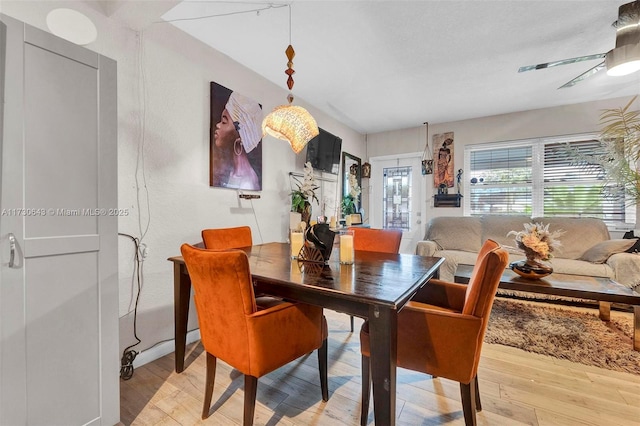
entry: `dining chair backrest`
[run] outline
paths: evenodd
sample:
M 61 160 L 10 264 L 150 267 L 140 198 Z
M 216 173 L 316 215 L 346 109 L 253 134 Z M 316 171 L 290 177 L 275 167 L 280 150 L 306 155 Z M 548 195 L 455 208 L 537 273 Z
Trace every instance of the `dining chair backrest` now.
M 350 227 L 349 230 L 354 232 L 354 250 L 359 251 L 364 251 L 388 253 L 397 254 L 399 250 L 402 237 L 402 231 L 397 229 L 376 229 L 360 227 Z
M 487 317 L 492 305 L 500 280 L 508 261 L 508 255 L 504 249 L 502 249 L 498 243 L 492 240 L 486 240 L 478 254 L 471 277 L 466 290 L 465 301 L 462 312 L 464 314 L 471 315 L 482 318 Z
M 240 250 L 212 250 L 196 248 L 184 243 L 181 249 L 194 290 L 194 298 L 200 327 L 201 339 L 206 351 L 224 359 L 249 359 L 249 342 L 242 338 L 247 335 L 247 317 L 257 311 L 248 259 L 246 253 Z
M 210 249 L 224 250 L 228 249 L 248 247 L 253 245 L 251 229 L 249 226 L 242 226 L 238 227 L 207 229 L 202 230 L 202 239 L 205 248 Z

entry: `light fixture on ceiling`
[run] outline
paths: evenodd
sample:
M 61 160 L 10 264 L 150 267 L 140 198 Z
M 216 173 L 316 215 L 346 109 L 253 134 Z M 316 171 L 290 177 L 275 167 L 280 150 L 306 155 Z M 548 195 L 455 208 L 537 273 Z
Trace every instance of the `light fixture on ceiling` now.
M 87 16 L 80 12 L 72 9 L 64 8 L 59 8 L 50 11 L 46 18 L 47 26 L 52 34 L 79 45 L 86 45 L 96 40 L 97 36 L 97 30 L 95 25 Z
M 273 111 L 265 117 L 262 123 L 262 127 L 263 135 L 267 134 L 282 140 L 286 141 L 290 144 L 293 151 L 297 154 L 305 147 L 308 142 L 319 134 L 319 130 L 316 121 L 307 110 L 299 106 L 292 105 L 293 100 L 293 96 L 290 92 L 287 97 L 288 105 L 282 105 L 275 107 Z M 289 4 L 289 45 L 285 52 L 288 60 L 286 73 L 288 76 L 287 85 L 291 92 L 294 82 L 292 75 L 296 72 L 293 69 L 293 60 L 295 52 L 291 44 L 291 7 Z
M 618 19 L 612 24 L 616 29 L 616 47 L 608 52 L 605 57 L 605 61 L 608 75 L 613 76 L 623 76 L 640 70 L 640 2 L 639 0 L 619 6 Z

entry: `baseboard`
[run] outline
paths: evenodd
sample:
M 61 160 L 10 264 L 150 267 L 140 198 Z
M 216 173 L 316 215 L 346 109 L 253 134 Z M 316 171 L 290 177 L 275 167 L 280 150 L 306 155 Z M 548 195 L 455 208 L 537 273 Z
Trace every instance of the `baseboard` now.
M 134 369 L 151 362 L 166 355 L 175 351 L 175 340 L 169 340 L 142 351 L 136 357 L 133 363 Z M 201 339 L 200 338 L 200 332 L 198 328 L 187 333 L 186 338 L 186 343 L 189 344 Z

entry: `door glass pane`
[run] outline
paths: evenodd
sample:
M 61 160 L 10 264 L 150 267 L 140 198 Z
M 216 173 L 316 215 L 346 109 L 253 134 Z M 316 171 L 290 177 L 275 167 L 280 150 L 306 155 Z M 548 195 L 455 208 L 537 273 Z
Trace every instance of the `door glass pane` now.
M 392 167 L 383 169 L 383 229 L 389 228 L 400 229 L 404 231 L 410 231 L 412 207 L 411 199 L 412 189 L 412 181 L 411 183 L 412 169 L 410 165 L 406 167 Z

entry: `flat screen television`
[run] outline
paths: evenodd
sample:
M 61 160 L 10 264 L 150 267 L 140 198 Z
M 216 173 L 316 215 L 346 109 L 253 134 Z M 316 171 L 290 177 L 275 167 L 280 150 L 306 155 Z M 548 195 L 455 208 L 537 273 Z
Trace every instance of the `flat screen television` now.
M 312 139 L 307 145 L 306 158 L 306 162 L 310 162 L 315 171 L 316 170 L 338 175 L 341 158 L 341 149 L 342 139 L 320 128 L 319 129 L 319 135 Z

